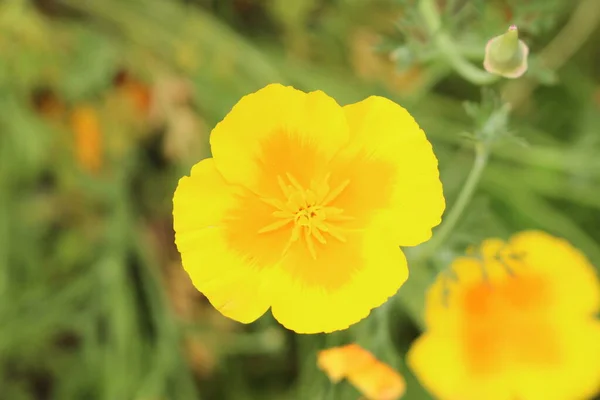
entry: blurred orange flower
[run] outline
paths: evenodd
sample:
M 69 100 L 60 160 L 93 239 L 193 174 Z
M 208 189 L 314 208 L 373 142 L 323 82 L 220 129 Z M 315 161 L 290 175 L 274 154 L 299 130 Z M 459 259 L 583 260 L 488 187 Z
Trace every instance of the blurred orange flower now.
M 404 394 L 406 387 L 403 377 L 389 366 L 375 358 L 371 353 L 356 344 L 347 345 L 320 351 L 317 358 L 318 367 L 326 373 L 332 382 L 338 382 L 345 378 L 363 394 L 369 400 L 397 400 Z
M 146 117 L 149 113 L 152 99 L 151 90 L 148 86 L 125 71 L 120 71 L 115 78 L 115 85 L 123 96 L 128 99 L 135 109 L 137 111 Z
M 417 63 L 405 68 L 400 69 L 396 60 L 397 56 L 395 52 L 385 55 L 372 50 L 381 43 L 382 39 L 381 35 L 372 30 L 363 28 L 356 31 L 353 35 L 349 36 L 350 40 L 349 45 L 351 52 L 351 62 L 354 70 L 357 76 L 366 81 L 371 82 L 383 83 L 386 87 L 396 93 L 404 95 L 408 95 L 417 90 L 424 82 L 424 74 L 422 69 Z
M 32 95 L 33 104 L 35 108 L 42 116 L 52 120 L 60 120 L 64 118 L 66 109 L 66 105 L 57 95 L 52 89 L 45 87 L 41 87 L 34 91 Z
M 223 315 L 244 323 L 255 321 L 271 307 L 274 317 L 287 328 L 300 333 L 329 332 L 346 328 L 362 319 L 396 292 L 409 275 L 406 260 L 398 246 L 413 246 L 430 239 L 432 227 L 439 223 L 445 205 L 435 157 L 430 143 L 408 111 L 388 99 L 374 96 L 357 103 L 342 107 L 321 91 L 307 93 L 277 84 L 272 84 L 241 99 L 211 133 L 210 142 L 213 157 L 199 162 L 192 168 L 191 175 L 180 180 L 173 199 L 175 239 L 184 267 L 195 285 Z
M 594 268 L 582 254 L 565 241 L 537 231 L 527 231 L 515 235 L 507 242 L 497 239 L 485 240 L 477 254 L 455 260 L 448 275 L 442 273 L 428 293 L 426 308 L 427 332 L 414 343 L 408 355 L 409 364 L 425 387 L 441 400 L 565 400 L 591 398 L 600 388 L 600 321 L 595 317 L 600 308 L 600 284 Z
M 99 119 L 96 111 L 92 106 L 86 105 L 81 105 L 74 108 L 71 114 L 71 127 L 74 133 L 75 151 L 76 158 L 81 166 L 86 170 L 93 173 L 98 172 L 102 165 L 103 150 L 102 149 L 102 134 Z

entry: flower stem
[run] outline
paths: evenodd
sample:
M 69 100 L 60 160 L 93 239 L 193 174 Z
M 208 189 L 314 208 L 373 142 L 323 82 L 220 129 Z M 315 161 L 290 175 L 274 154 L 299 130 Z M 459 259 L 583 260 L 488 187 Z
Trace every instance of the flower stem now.
M 0 164 L 0 298 L 8 288 L 9 270 L 9 254 L 11 242 L 10 230 L 11 218 L 12 217 L 10 209 L 12 200 L 11 196 L 8 166 L 9 166 L 11 153 L 9 149 L 10 144 L 9 139 L 9 134 L 0 135 L 0 159 L 3 161 Z
M 431 255 L 443 244 L 454 229 L 466 207 L 469 203 L 476 189 L 486 165 L 489 155 L 489 146 L 485 143 L 477 143 L 475 150 L 475 157 L 473 166 L 459 194 L 455 203 L 445 218 L 443 223 L 429 242 L 424 245 L 424 250 L 416 256 L 418 260 L 423 260 L 427 258 Z
M 600 6 L 597 0 L 584 0 L 579 3 L 577 7 L 566 24 L 548 45 L 539 52 L 538 59 L 544 68 L 552 71 L 556 71 L 562 67 L 589 39 L 595 31 L 600 22 Z M 505 99 L 516 109 L 527 100 L 539 83 L 530 78 L 516 81 L 508 82 L 503 90 Z
M 441 19 L 436 5 L 434 0 L 421 0 L 419 4 L 419 10 L 429 33 L 433 38 L 436 48 L 454 70 L 465 79 L 470 82 L 477 85 L 488 85 L 496 82 L 499 78 L 477 67 L 466 59 L 450 35 L 441 30 Z

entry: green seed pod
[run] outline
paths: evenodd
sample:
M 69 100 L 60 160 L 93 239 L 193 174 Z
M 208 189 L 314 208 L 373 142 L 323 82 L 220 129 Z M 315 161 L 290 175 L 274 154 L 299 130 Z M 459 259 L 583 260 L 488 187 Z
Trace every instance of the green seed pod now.
M 512 25 L 505 34 L 495 37 L 488 41 L 485 51 L 484 65 L 485 71 L 508 78 L 517 78 L 523 75 L 528 67 L 527 59 L 529 52 L 528 46 L 518 38 L 518 30 L 516 26 Z

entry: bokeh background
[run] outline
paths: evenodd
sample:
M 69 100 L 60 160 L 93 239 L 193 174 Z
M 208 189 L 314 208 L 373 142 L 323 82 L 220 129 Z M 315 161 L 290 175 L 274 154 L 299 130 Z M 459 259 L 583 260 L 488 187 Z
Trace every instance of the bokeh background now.
M 521 229 L 542 229 L 569 240 L 600 266 L 600 0 L 438 0 L 443 29 L 455 40 L 454 56 L 438 46 L 423 22 L 419 0 L 1 0 L 0 5 L 0 400 L 200 400 L 358 399 L 360 394 L 347 384 L 331 385 L 315 364 L 317 350 L 355 340 L 403 373 L 408 383 L 407 400 L 431 399 L 405 366 L 404 354 L 421 329 L 424 292 L 436 273 L 469 245 L 491 236 L 505 237 Z M 183 270 L 173 240 L 171 198 L 178 181 L 195 162 L 210 155 L 208 133 L 239 98 L 271 82 L 289 83 L 303 90 L 322 89 L 344 105 L 377 93 L 406 106 L 428 134 L 438 158 L 447 201 L 451 207 L 472 165 L 474 136 L 491 135 L 498 138 L 476 193 L 455 230 L 440 250 L 423 261 L 411 263 L 411 277 L 399 294 L 352 329 L 330 335 L 295 335 L 279 326 L 269 314 L 247 326 L 222 317 L 192 286 Z M 451 57 L 459 57 L 480 68 L 486 40 L 503 32 L 514 22 L 531 51 L 529 70 L 522 79 L 499 81 L 483 87 L 457 71 Z

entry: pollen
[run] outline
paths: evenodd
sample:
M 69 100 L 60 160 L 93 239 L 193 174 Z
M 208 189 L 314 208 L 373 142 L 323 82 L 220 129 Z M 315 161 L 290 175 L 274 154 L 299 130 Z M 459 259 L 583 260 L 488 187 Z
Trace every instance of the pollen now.
M 262 198 L 263 202 L 275 208 L 271 216 L 275 218 L 274 222 L 260 229 L 257 233 L 264 234 L 284 229 L 290 230 L 290 237 L 283 251 L 283 256 L 287 253 L 293 244 L 302 240 L 313 259 L 317 258 L 317 242 L 325 246 L 328 240 L 337 240 L 341 242 L 346 242 L 345 228 L 338 226 L 343 222 L 353 220 L 352 216 L 344 215 L 344 210 L 336 207 L 333 204 L 346 188 L 351 180 L 346 180 L 334 188 L 329 186 L 330 175 L 319 181 L 312 181 L 308 188 L 303 187 L 291 174 L 286 173 L 285 178 L 279 175 L 277 179 L 281 194 L 281 198 Z

